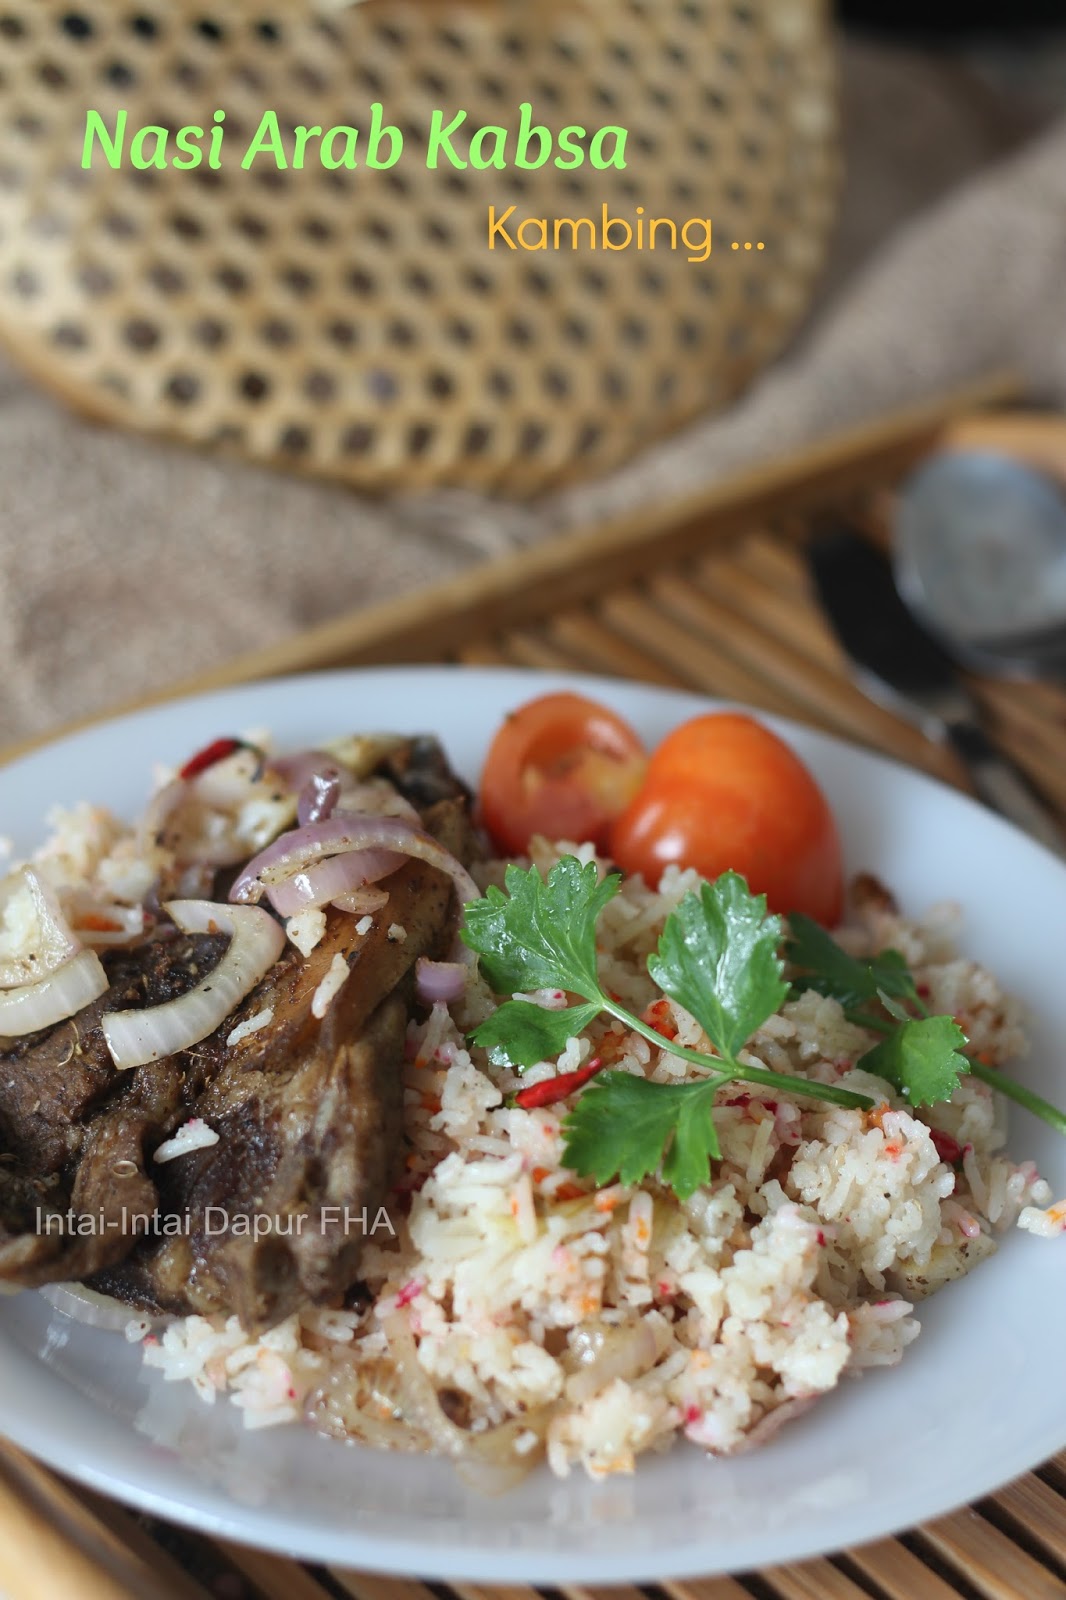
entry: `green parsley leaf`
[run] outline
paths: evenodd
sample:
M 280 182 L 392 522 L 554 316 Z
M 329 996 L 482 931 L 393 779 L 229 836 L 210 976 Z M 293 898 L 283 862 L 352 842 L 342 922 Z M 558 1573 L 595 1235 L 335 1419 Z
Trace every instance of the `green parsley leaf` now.
M 565 1122 L 567 1165 L 603 1184 L 617 1175 L 630 1184 L 655 1171 L 684 1200 L 709 1181 L 711 1160 L 720 1155 L 713 1117 L 715 1090 L 730 1077 L 795 1091 L 801 1087 L 792 1077 L 737 1062 L 735 1054 L 788 993 L 777 951 L 784 928 L 779 918 L 768 915 L 765 897 L 751 895 L 743 879 L 733 872 L 689 895 L 666 922 L 657 952 L 647 963 L 654 981 L 698 1019 L 719 1055 L 702 1054 L 661 1036 L 599 985 L 596 954 L 596 921 L 620 888 L 619 875 L 599 883 L 596 865 L 571 857 L 561 859 L 545 881 L 536 869 L 507 868 L 504 892 L 495 887 L 466 907 L 462 937 L 479 956 L 482 970 L 497 996 L 558 987 L 587 1002 L 555 1013 L 523 1000 L 506 1000 L 474 1033 L 475 1042 L 489 1051 L 493 1064 L 523 1068 L 556 1056 L 603 1011 L 661 1047 L 705 1069 L 711 1076 L 681 1084 L 660 1084 L 618 1072 L 602 1074 L 587 1088 Z M 801 1080 L 804 1095 L 841 1104 L 868 1106 L 869 1098 L 844 1089 Z
M 917 999 L 913 978 L 901 954 L 893 949 L 883 951 L 869 961 L 858 960 L 844 951 L 820 925 L 802 914 L 792 913 L 788 919 L 791 936 L 787 949 L 788 959 L 803 972 L 793 983 L 797 990 L 810 988 L 838 1000 L 846 1007 L 853 1008 L 877 1000 L 880 992 L 894 999 Z
M 607 1072 L 592 1082 L 564 1121 L 564 1164 L 580 1175 L 593 1178 L 600 1186 L 618 1178 L 623 1184 L 635 1184 L 661 1168 L 663 1180 L 684 1201 L 710 1180 L 710 1160 L 721 1155 L 712 1113 L 718 1078 L 682 1085 L 664 1085 L 622 1072 Z
M 780 1006 L 788 993 L 777 951 L 784 929 L 780 918 L 768 915 L 766 897 L 751 894 L 743 877 L 728 871 L 713 884 L 706 883 L 686 896 L 665 923 L 656 954 L 648 958 L 648 969 L 657 986 L 693 1014 L 720 1055 L 732 1061 L 757 1028 Z
M 489 1051 L 491 1064 L 502 1067 L 513 1067 L 521 1071 L 543 1061 L 554 1060 L 565 1048 L 570 1038 L 576 1037 L 599 1015 L 601 1008 L 598 1002 L 552 1011 L 529 1002 L 512 1000 L 501 1005 L 473 1034 L 474 1042 Z
M 674 1137 L 661 1166 L 663 1180 L 683 1202 L 709 1182 L 711 1176 L 710 1159 L 720 1159 L 721 1153 L 713 1116 L 715 1084 L 692 1084 L 681 1086 L 654 1085 L 650 1088 L 666 1088 L 666 1092 L 677 1096 L 678 1112 Z
M 967 1042 L 965 1034 L 952 1017 L 934 1016 L 927 1018 L 907 1021 L 859 1060 L 859 1067 L 890 1082 L 915 1106 L 931 1105 L 948 1100 L 958 1087 L 960 1076 L 970 1071 L 970 1063 L 962 1053 Z
M 597 971 L 595 937 L 597 919 L 605 906 L 619 891 L 621 876 L 615 873 L 600 883 L 595 863 L 583 864 L 569 855 L 556 864 L 545 883 L 537 869 L 508 866 L 505 877 L 506 894 L 493 885 L 483 899 L 468 903 L 461 935 L 465 943 L 479 954 L 482 972 L 497 995 L 557 986 L 594 1001 L 601 995 Z

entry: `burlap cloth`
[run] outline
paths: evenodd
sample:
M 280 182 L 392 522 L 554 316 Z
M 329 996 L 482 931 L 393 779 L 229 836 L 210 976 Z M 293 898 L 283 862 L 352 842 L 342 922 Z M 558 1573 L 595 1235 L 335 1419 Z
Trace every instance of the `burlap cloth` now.
M 346 492 L 97 429 L 66 414 L 7 365 L 0 365 L 0 633 L 7 645 L 0 689 L 0 743 L 136 694 L 337 613 L 432 582 L 521 543 L 693 486 L 803 440 L 1006 364 L 1025 372 L 1034 392 L 1066 400 L 1066 120 L 1027 140 L 1033 120 L 952 64 L 853 43 L 845 52 L 848 183 L 836 249 L 820 304 L 793 350 L 729 415 L 695 425 L 616 475 L 529 508 L 490 504 L 464 495 L 377 505 Z

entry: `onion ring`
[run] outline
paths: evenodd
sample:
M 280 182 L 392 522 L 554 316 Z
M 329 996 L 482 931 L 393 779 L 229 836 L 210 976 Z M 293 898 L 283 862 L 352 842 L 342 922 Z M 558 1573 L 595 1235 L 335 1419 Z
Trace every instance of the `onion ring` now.
M 122 1072 L 192 1047 L 214 1032 L 237 1006 L 258 984 L 281 954 L 285 941 L 284 931 L 265 909 L 254 907 L 231 907 L 204 900 L 171 901 L 163 908 L 184 932 L 222 931 L 232 935 L 229 946 L 214 969 L 185 995 L 153 1007 L 107 1013 L 101 1020 L 102 1030 L 115 1067 Z

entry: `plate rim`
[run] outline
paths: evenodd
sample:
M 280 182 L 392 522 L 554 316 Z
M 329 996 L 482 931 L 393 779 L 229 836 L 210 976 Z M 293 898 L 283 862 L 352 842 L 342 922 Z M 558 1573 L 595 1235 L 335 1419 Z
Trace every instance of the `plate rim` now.
M 418 1575 L 430 1581 L 539 1584 L 580 1583 L 656 1583 L 742 1570 L 731 1555 L 724 1566 L 698 1537 L 674 1548 L 654 1565 L 635 1555 L 584 1551 L 560 1553 L 438 1543 L 422 1537 L 412 1549 L 393 1534 L 380 1536 L 360 1530 L 325 1534 L 318 1526 L 285 1522 L 286 1534 L 268 1520 L 269 1506 L 215 1510 L 153 1490 L 130 1475 L 68 1458 L 54 1429 L 10 1425 L 9 1411 L 0 1418 L 0 1434 L 51 1469 L 121 1503 L 207 1535 L 300 1560 L 360 1568 L 368 1572 L 411 1577 L 412 1553 L 418 1554 Z M 77 743 L 170 710 L 178 715 L 238 695 L 269 695 L 270 691 L 299 685 L 309 690 L 380 676 L 395 681 L 458 675 L 496 684 L 503 680 L 545 691 L 564 685 L 607 698 L 619 693 L 691 704 L 693 711 L 737 708 L 787 736 L 790 730 L 928 787 L 1012 836 L 1023 838 L 1060 873 L 1065 868 L 1055 855 L 961 789 L 880 751 L 826 730 L 818 724 L 683 687 L 567 670 L 429 662 L 341 667 L 250 680 L 157 700 L 57 732 L 0 765 L 0 780 L 68 743 Z M 793 1531 L 761 1537 L 757 1567 L 812 1558 L 886 1538 L 975 1503 L 1066 1447 L 1066 1419 L 1049 1449 L 1022 1444 L 981 1471 L 981 1455 L 960 1487 L 938 1499 L 924 1498 L 921 1509 L 907 1509 L 902 1495 L 899 1519 L 887 1523 L 867 1502 L 848 1509 L 849 1530 L 842 1545 L 828 1545 L 820 1534 L 802 1538 Z M 257 1528 L 249 1529 L 248 1514 L 257 1516 Z

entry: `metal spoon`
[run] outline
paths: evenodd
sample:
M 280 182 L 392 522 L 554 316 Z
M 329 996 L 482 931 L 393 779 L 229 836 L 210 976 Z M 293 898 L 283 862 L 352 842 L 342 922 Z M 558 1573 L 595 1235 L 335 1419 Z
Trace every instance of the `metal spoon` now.
M 1045 678 L 1066 683 L 1066 499 L 1050 477 L 1007 456 L 982 451 L 939 455 L 908 477 L 899 496 L 894 527 L 895 576 L 901 596 L 955 658 L 978 671 L 1012 677 Z

